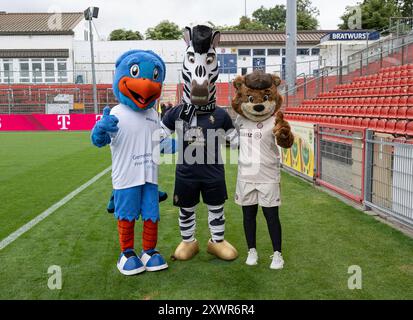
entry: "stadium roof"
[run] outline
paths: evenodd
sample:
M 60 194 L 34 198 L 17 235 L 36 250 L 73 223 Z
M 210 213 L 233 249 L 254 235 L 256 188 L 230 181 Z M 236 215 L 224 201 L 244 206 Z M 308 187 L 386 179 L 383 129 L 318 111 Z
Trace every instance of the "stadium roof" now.
M 284 45 L 286 41 L 286 36 L 285 31 L 223 31 L 221 37 L 220 45 L 260 45 L 277 44 Z M 332 32 L 332 30 L 316 30 L 314 31 L 298 31 L 297 36 L 297 43 L 301 45 L 315 45 L 319 44 L 321 39 L 328 33 Z
M 61 13 L 61 25 L 58 25 L 59 20 L 54 19 L 55 13 L 12 13 L 0 12 L 0 35 L 31 35 L 35 34 L 46 35 L 73 35 L 73 30 L 83 18 L 83 13 L 79 12 L 67 13 Z

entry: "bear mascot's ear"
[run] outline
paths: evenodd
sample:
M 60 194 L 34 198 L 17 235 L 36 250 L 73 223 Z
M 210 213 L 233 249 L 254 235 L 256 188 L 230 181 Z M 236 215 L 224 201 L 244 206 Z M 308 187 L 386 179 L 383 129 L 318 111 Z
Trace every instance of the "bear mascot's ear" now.
M 274 83 L 277 88 L 281 83 L 281 81 L 280 77 L 274 74 L 272 75 L 271 75 L 273 83 Z
M 243 76 L 238 76 L 233 80 L 233 84 L 234 88 L 238 91 L 241 88 L 244 83 L 245 85 L 245 77 Z

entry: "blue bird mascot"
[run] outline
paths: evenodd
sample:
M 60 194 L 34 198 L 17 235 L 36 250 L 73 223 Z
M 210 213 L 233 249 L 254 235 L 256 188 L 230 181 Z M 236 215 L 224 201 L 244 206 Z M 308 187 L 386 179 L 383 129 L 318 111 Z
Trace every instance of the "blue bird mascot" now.
M 132 50 L 125 53 L 117 60 L 113 86 L 113 92 L 120 103 L 111 109 L 107 106 L 104 110 L 102 118 L 96 124 L 92 131 L 91 139 L 93 144 L 99 148 L 109 144 L 111 149 L 112 159 L 113 209 L 117 222 L 121 253 L 117 262 L 117 268 L 124 275 L 134 275 L 147 271 L 158 271 L 168 268 L 167 262 L 156 249 L 158 232 L 159 212 L 159 200 L 165 198 L 167 194 L 158 192 L 158 164 L 160 153 L 159 132 L 160 126 L 158 114 L 154 107 L 157 99 L 160 98 L 166 70 L 163 60 L 152 51 Z M 134 231 L 135 221 L 142 215 L 143 227 L 142 250 L 138 256 L 134 249 Z

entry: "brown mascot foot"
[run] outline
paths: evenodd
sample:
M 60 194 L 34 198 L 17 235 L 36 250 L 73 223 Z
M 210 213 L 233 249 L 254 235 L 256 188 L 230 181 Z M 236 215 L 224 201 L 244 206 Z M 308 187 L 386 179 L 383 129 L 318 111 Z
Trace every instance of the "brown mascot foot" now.
M 221 242 L 214 242 L 210 239 L 208 243 L 208 247 L 207 252 L 211 254 L 216 256 L 217 258 L 228 261 L 234 260 L 238 257 L 238 253 L 236 249 L 228 242 L 225 240 Z
M 197 240 L 195 240 L 191 242 L 185 242 L 183 241 L 179 244 L 171 258 L 175 260 L 179 260 L 184 261 L 192 259 L 199 251 L 199 245 Z

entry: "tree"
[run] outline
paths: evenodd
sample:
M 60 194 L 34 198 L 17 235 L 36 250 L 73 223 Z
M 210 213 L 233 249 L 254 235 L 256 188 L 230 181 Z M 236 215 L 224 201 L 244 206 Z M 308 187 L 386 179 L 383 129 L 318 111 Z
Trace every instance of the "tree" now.
M 398 6 L 400 10 L 401 16 L 406 17 L 411 17 L 413 14 L 413 0 L 399 0 L 398 2 Z
M 277 5 L 268 9 L 262 6 L 258 9 L 253 12 L 252 16 L 256 21 L 270 29 L 270 30 L 281 31 L 285 30 L 286 24 L 286 19 L 287 11 L 285 5 Z M 319 24 L 318 20 L 319 10 L 313 6 L 311 0 L 297 0 L 297 30 L 312 30 L 317 29 Z
M 179 26 L 174 23 L 167 20 L 163 20 L 159 24 L 152 28 L 148 28 L 145 33 L 146 39 L 157 40 L 176 40 L 182 38 L 182 31 L 179 27 Z
M 254 11 L 252 15 L 254 19 L 258 21 L 263 25 L 267 27 L 272 30 L 285 30 L 286 18 L 286 10 L 285 5 L 275 5 L 277 6 L 267 9 L 262 6 L 258 9 Z
M 143 36 L 142 35 L 139 31 L 135 31 L 122 29 L 116 29 L 112 31 L 109 36 L 109 40 L 113 41 L 120 40 L 143 40 Z
M 319 10 L 315 7 L 312 4 L 311 0 L 298 0 L 297 3 L 297 29 L 300 30 L 316 30 L 319 25 L 318 19 L 317 18 L 319 15 Z
M 368 29 L 383 30 L 389 28 L 389 22 L 391 17 L 401 17 L 401 10 L 404 6 L 406 2 L 411 2 L 411 0 L 407 1 L 387 0 L 364 0 L 363 2 L 358 4 L 361 8 L 361 15 L 362 29 Z M 352 7 L 347 7 L 345 13 L 341 16 L 341 20 L 344 22 L 339 25 L 339 28 L 344 30 L 349 29 L 348 23 L 350 16 L 351 18 L 354 14 L 350 8 Z M 407 8 L 408 6 L 404 7 Z

